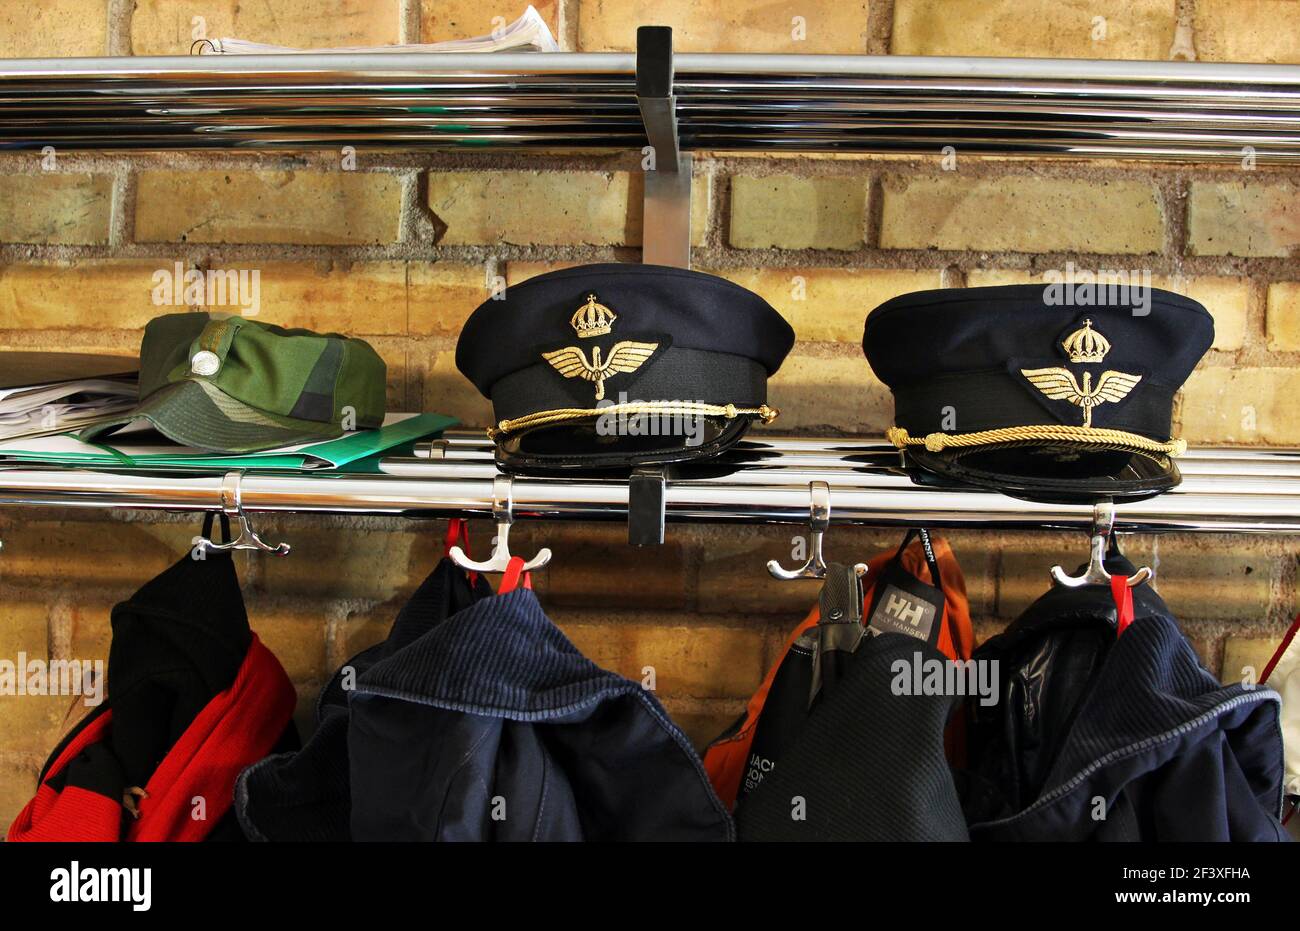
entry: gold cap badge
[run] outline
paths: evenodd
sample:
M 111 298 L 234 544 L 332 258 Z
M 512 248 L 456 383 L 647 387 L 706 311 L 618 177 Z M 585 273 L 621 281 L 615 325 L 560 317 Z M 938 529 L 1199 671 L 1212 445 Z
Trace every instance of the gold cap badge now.
M 579 377 L 595 384 L 595 400 L 599 401 L 604 399 L 605 380 L 617 374 L 634 372 L 650 358 L 658 347 L 658 343 L 627 340 L 616 343 L 611 349 L 607 358 L 602 361 L 600 346 L 593 346 L 591 362 L 587 359 L 581 348 L 572 346 L 551 352 L 542 353 L 543 358 L 548 362 L 565 378 Z
M 1110 342 L 1100 333 L 1092 329 L 1092 319 L 1085 319 L 1083 327 L 1070 334 L 1062 343 L 1062 347 L 1066 352 L 1071 362 L 1082 363 L 1101 363 L 1111 348 Z
M 595 293 L 590 293 L 587 297 L 587 302 L 576 311 L 571 318 L 571 324 L 579 338 L 593 337 L 610 333 L 613 322 L 617 319 L 617 315 L 607 307 L 597 302 Z
M 1081 386 L 1073 373 L 1062 366 L 1037 369 L 1021 369 L 1021 374 L 1040 392 L 1049 399 L 1066 401 L 1082 409 L 1084 417 L 1082 427 L 1092 428 L 1092 409 L 1107 402 L 1118 403 L 1124 400 L 1138 383 L 1142 381 L 1142 376 L 1114 370 L 1104 370 L 1093 385 L 1091 372 L 1084 371 Z M 1083 327 L 1070 334 L 1061 344 L 1072 363 L 1100 363 L 1111 349 L 1111 344 L 1103 335 L 1093 329 L 1091 319 L 1085 319 Z

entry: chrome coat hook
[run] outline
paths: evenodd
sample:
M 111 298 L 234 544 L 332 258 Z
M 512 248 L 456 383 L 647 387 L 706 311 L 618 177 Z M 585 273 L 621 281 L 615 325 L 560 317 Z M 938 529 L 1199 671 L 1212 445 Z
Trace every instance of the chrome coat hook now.
M 513 520 L 513 477 L 505 475 L 496 475 L 493 484 L 493 517 L 496 524 L 496 539 L 493 551 L 489 559 L 482 562 L 471 561 L 460 545 L 452 546 L 448 553 L 455 564 L 465 570 L 487 573 L 500 573 L 505 571 L 511 559 L 508 541 L 509 533 Z M 549 548 L 542 548 L 533 558 L 525 563 L 521 571 L 526 572 L 543 567 L 549 563 L 552 554 Z
M 253 528 L 242 506 L 240 489 L 242 477 L 242 472 L 232 471 L 223 476 L 221 488 L 221 508 L 224 515 L 235 519 L 238 523 L 238 533 L 234 539 L 228 542 L 219 544 L 204 537 L 199 544 L 205 552 L 221 552 L 239 550 L 253 550 L 281 556 L 288 554 L 291 548 L 289 544 L 282 542 L 273 546 L 264 542 Z
M 1081 587 L 1087 585 L 1110 585 L 1112 576 L 1104 567 L 1107 546 L 1113 533 L 1114 519 L 1114 507 L 1112 502 L 1105 501 L 1094 504 L 1093 529 L 1090 542 L 1089 564 L 1082 576 L 1069 576 L 1060 565 L 1051 568 L 1051 577 L 1056 584 L 1071 588 Z M 1140 567 L 1133 575 L 1126 578 L 1126 585 L 1131 588 L 1148 581 L 1154 577 L 1154 571 L 1147 567 Z
M 810 503 L 809 527 L 810 533 L 808 560 L 800 567 L 792 570 L 784 569 L 777 560 L 768 560 L 767 569 L 772 576 L 781 580 L 812 579 L 825 579 L 828 566 L 824 559 L 823 540 L 830 523 L 830 491 L 828 483 L 820 480 L 809 483 Z M 860 563 L 853 566 L 859 578 L 866 574 L 867 567 Z

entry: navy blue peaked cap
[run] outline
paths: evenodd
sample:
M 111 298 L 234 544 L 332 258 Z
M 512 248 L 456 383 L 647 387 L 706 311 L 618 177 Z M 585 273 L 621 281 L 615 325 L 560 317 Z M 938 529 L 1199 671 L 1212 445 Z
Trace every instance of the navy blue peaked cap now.
M 753 420 L 770 421 L 777 413 L 766 405 L 766 379 L 776 372 L 793 344 L 794 332 L 780 314 L 758 295 L 723 278 L 679 268 L 611 263 L 561 269 L 510 286 L 500 299 L 488 299 L 467 319 L 455 353 L 458 368 L 493 404 L 498 457 L 506 464 L 524 468 L 616 467 L 710 457 L 738 441 Z M 687 415 L 702 418 L 706 427 L 690 441 L 670 433 L 617 435 L 595 428 L 600 415 Z
M 1148 287 L 1066 282 L 926 291 L 899 296 L 878 307 L 867 316 L 862 347 L 876 375 L 893 391 L 896 421 L 889 438 L 906 453 L 908 462 L 929 474 L 1041 499 L 1068 500 L 1141 497 L 1176 485 L 1179 472 L 1171 459 L 1186 447 L 1171 435 L 1175 395 L 1214 340 L 1213 318 L 1201 304 L 1181 295 Z

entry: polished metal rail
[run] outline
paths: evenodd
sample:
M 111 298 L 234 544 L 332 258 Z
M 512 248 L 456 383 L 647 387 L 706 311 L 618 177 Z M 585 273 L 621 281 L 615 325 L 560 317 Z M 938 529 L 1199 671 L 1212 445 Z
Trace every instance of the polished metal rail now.
M 918 486 L 899 468 L 897 452 L 879 440 L 781 438 L 746 442 L 721 459 L 671 474 L 665 486 L 665 517 L 670 522 L 748 522 L 801 524 L 809 519 L 809 482 L 824 481 L 830 486 L 833 522 L 877 526 L 929 526 L 939 528 L 1032 529 L 1090 528 L 1094 516 L 1091 506 L 1032 503 L 985 491 Z M 242 505 L 247 511 L 390 515 L 414 517 L 491 516 L 497 468 L 478 439 L 458 433 L 439 446 L 445 457 L 385 458 L 380 475 L 336 473 L 246 473 L 241 480 Z M 1183 531 L 1300 534 L 1300 454 L 1293 450 L 1201 449 L 1182 460 L 1186 479 L 1179 487 L 1151 500 L 1116 504 L 1116 527 L 1128 531 Z M 18 463 L 0 468 L 0 505 L 192 511 L 219 510 L 224 475 L 36 468 Z M 627 520 L 629 483 L 623 478 L 514 476 L 512 494 L 515 517 L 575 520 Z
M 390 148 L 629 149 L 647 144 L 636 94 L 635 54 L 392 54 L 388 53 L 59 59 L 0 61 L 0 149 L 161 150 L 248 148 L 307 149 L 352 145 Z M 885 56 L 677 54 L 673 89 L 682 149 L 932 153 L 949 144 L 970 153 L 1135 157 L 1214 161 L 1252 156 L 1260 161 L 1287 162 L 1300 158 L 1300 69 L 1284 65 Z

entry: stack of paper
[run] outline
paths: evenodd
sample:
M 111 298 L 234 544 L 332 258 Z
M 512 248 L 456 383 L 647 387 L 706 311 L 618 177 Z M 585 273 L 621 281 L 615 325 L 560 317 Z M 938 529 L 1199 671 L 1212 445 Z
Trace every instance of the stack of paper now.
M 508 50 L 554 52 L 559 51 L 559 46 L 545 21 L 531 4 L 519 19 L 487 36 L 430 43 L 367 47 L 346 47 L 323 49 L 302 49 L 263 44 L 235 38 L 204 40 L 200 50 L 225 54 L 363 53 L 492 52 Z
M 59 353 L 0 352 L 0 439 L 27 438 L 51 435 L 81 428 L 131 409 L 137 399 L 136 359 Z

